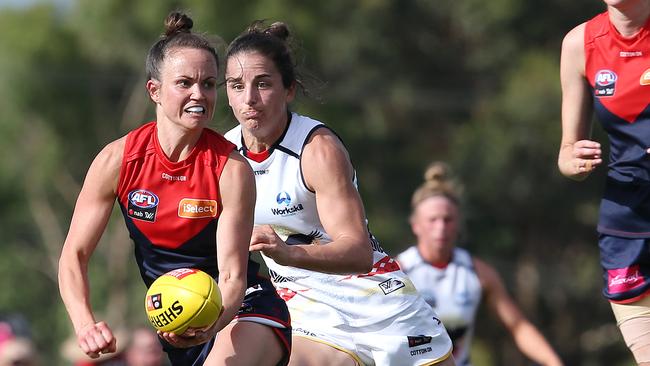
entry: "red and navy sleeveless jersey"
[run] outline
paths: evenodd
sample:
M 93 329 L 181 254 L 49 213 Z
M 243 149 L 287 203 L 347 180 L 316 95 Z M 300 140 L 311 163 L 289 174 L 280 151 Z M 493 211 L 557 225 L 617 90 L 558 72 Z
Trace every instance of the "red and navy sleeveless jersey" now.
M 219 183 L 220 176 L 234 145 L 217 133 L 209 129 L 204 129 L 196 145 L 187 158 L 179 162 L 171 162 L 162 150 L 157 139 L 156 122 L 151 122 L 127 134 L 117 192 L 118 199 L 129 233 L 135 244 L 135 254 L 141 275 L 147 287 L 158 277 L 168 271 L 183 267 L 198 268 L 218 278 L 216 232 L 221 206 Z M 256 284 L 259 265 L 249 259 L 248 270 L 248 287 Z
M 604 195 L 601 201 L 598 231 L 605 234 L 624 237 L 650 237 L 650 157 L 646 151 L 650 145 L 650 22 L 646 22 L 643 28 L 632 37 L 624 38 L 609 21 L 608 12 L 598 15 L 587 22 L 585 30 L 585 74 L 592 89 L 594 110 L 609 138 L 609 149 L 608 175 Z

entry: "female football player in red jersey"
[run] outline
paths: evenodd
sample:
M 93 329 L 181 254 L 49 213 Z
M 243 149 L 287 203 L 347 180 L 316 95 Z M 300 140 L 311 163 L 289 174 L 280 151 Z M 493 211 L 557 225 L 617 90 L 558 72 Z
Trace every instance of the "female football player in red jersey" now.
M 78 198 L 71 224 L 61 255 L 59 273 L 60 291 L 73 325 L 80 348 L 91 358 L 115 351 L 116 339 L 109 325 L 96 319 L 91 308 L 87 268 L 90 257 L 97 245 L 117 199 L 135 246 L 135 253 L 142 277 L 148 287 L 160 275 L 176 268 L 191 267 L 203 270 L 216 278 L 223 297 L 222 316 L 209 329 L 191 329 L 182 334 L 159 333 L 165 350 L 173 365 L 274 365 L 287 363 L 290 347 L 290 324 L 286 305 L 274 290 L 270 281 L 257 275 L 259 265 L 249 260 L 248 247 L 252 229 L 255 198 L 255 184 L 251 167 L 234 149 L 234 145 L 206 126 L 213 116 L 217 93 L 217 53 L 206 37 L 191 32 L 193 21 L 184 14 L 173 12 L 166 18 L 166 32 L 152 47 L 147 58 L 148 80 L 145 87 L 156 107 L 156 121 L 148 123 L 106 146 L 92 162 Z
M 561 55 L 562 110 L 562 137 L 558 161 L 559 171 L 570 179 L 583 180 L 603 163 L 601 144 L 591 139 L 591 117 L 595 112 L 609 138 L 610 149 L 605 190 L 601 200 L 598 226 L 600 255 L 604 276 L 603 294 L 610 302 L 619 327 L 627 345 L 640 365 L 650 365 L 650 262 L 650 157 L 647 152 L 650 145 L 650 0 L 604 0 L 608 10 L 573 28 L 564 38 Z

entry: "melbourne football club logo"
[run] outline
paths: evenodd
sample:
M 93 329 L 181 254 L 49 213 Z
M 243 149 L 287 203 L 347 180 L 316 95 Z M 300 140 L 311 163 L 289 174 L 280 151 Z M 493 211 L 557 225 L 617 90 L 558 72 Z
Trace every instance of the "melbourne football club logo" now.
M 617 74 L 610 70 L 599 70 L 596 74 L 594 80 L 595 85 L 594 89 L 594 93 L 596 97 L 605 97 L 614 96 L 617 78 Z
M 129 192 L 128 196 L 128 204 L 127 213 L 129 217 L 136 219 L 150 222 L 154 222 L 159 201 L 158 196 L 151 192 L 143 189 L 140 189 Z

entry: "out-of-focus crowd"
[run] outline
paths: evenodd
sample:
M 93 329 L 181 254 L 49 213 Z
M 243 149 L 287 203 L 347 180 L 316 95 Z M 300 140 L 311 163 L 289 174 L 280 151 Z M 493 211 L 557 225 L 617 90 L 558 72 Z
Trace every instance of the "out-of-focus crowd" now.
M 165 366 L 170 365 L 163 351 L 157 335 L 153 329 L 147 326 L 140 326 L 132 329 L 119 331 L 116 335 L 118 339 L 117 352 L 106 355 L 102 355 L 96 359 L 89 359 L 78 347 L 76 341 L 73 337 L 64 342 L 61 348 L 61 355 L 65 363 L 74 366 Z M 0 366 L 41 366 L 52 363 L 45 362 L 33 340 L 29 336 L 16 331 L 9 322 L 0 322 Z

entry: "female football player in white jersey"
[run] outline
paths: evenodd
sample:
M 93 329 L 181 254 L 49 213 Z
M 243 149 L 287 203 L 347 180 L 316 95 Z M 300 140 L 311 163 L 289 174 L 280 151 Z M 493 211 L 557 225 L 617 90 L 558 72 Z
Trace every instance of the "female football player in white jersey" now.
M 454 365 L 451 341 L 442 324 L 392 258 L 386 254 L 368 230 L 363 205 L 356 187 L 355 173 L 346 150 L 337 136 L 322 123 L 289 111 L 289 106 L 300 84 L 288 42 L 289 30 L 284 23 L 275 23 L 268 27 L 256 22 L 230 44 L 227 52 L 225 78 L 228 100 L 239 125 L 225 135 L 254 168 L 257 190 L 254 230 L 250 250 L 261 252 L 269 268 L 273 283 L 289 307 L 293 328 L 293 346 L 290 365 Z
M 460 214 L 459 210 L 460 188 L 449 176 L 447 164 L 436 162 L 431 164 L 425 173 L 425 181 L 414 193 L 412 199 L 412 214 L 410 218 L 411 227 L 418 243 L 400 254 L 397 258 L 402 268 L 409 276 L 418 290 L 433 308 L 444 323 L 453 341 L 455 359 L 458 365 L 470 366 L 469 355 L 475 320 L 475 315 L 480 303 L 483 298 L 512 335 L 520 351 L 541 365 L 554 366 L 562 365 L 562 362 L 542 335 L 523 315 L 507 292 L 503 283 L 495 269 L 483 261 L 471 255 L 465 250 L 455 246 L 459 230 Z

